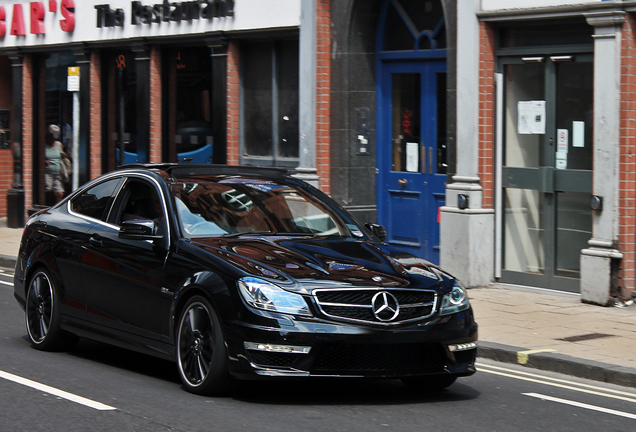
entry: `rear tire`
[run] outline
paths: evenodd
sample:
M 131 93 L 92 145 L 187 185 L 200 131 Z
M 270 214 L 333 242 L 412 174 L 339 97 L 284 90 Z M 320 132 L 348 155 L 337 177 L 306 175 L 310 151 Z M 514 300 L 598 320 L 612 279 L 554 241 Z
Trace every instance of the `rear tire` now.
M 61 322 L 60 303 L 58 292 L 46 270 L 38 270 L 29 281 L 26 299 L 25 312 L 25 318 L 28 335 L 33 347 L 43 351 L 69 350 L 77 341 L 78 337 L 61 329 L 60 322 Z
M 405 377 L 400 380 L 408 387 L 412 389 L 427 393 L 432 393 L 439 392 L 450 386 L 456 381 L 457 377 L 452 375 L 433 375 L 429 376 Z
M 227 354 L 219 320 L 213 308 L 208 300 L 201 296 L 194 296 L 186 304 L 180 316 L 177 332 L 177 357 L 179 374 L 186 390 L 192 393 L 202 395 L 220 394 L 228 389 L 230 382 Z

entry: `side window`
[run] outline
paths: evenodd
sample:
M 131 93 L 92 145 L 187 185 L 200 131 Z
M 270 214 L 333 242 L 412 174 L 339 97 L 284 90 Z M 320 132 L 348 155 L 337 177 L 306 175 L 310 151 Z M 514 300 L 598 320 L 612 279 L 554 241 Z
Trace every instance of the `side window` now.
M 121 178 L 116 178 L 101 183 L 92 187 L 77 197 L 72 200 L 71 205 L 72 211 L 92 218 L 104 220 L 112 204 L 114 195 Z
M 149 182 L 137 179 L 131 179 L 122 187 L 120 206 L 120 210 L 119 215 L 115 221 L 118 226 L 124 221 L 144 219 L 142 220 L 154 220 L 160 222 L 163 218 L 163 210 L 159 194 L 156 188 Z

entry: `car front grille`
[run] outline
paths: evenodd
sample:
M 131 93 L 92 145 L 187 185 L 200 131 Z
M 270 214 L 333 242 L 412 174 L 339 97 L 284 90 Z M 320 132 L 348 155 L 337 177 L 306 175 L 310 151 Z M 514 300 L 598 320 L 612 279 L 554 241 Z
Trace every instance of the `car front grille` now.
M 434 312 L 437 304 L 437 293 L 432 290 L 385 288 L 350 288 L 346 289 L 323 289 L 315 290 L 313 295 L 320 310 L 327 317 L 350 321 L 384 325 L 393 325 L 426 318 L 431 316 Z M 391 303 L 392 310 L 395 310 L 396 314 L 378 311 L 385 303 Z M 392 304 L 395 301 L 397 308 Z
M 312 368 L 312 374 L 389 374 L 393 375 L 408 374 L 434 373 L 443 371 L 446 363 L 446 358 L 443 347 L 438 344 L 355 344 L 357 345 L 328 346 L 322 347 Z

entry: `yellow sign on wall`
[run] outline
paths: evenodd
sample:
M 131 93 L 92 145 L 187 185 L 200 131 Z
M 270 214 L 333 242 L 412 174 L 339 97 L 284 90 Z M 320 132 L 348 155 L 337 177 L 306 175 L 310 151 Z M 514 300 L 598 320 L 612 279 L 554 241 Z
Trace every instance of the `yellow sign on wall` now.
M 76 92 L 80 90 L 79 86 L 80 80 L 80 67 L 68 67 L 67 86 L 67 91 Z

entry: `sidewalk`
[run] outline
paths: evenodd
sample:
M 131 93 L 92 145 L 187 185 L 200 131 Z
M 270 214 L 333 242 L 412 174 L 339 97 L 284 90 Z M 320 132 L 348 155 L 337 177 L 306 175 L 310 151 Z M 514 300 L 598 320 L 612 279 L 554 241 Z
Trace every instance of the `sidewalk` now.
M 621 308 L 596 306 L 581 303 L 579 295 L 501 284 L 494 284 L 486 287 L 469 289 L 469 295 L 479 326 L 479 357 L 510 363 L 517 363 L 532 367 L 615 384 L 636 387 L 636 307 L 632 306 Z M 7 228 L 0 220 L 0 267 L 14 268 L 22 230 Z

